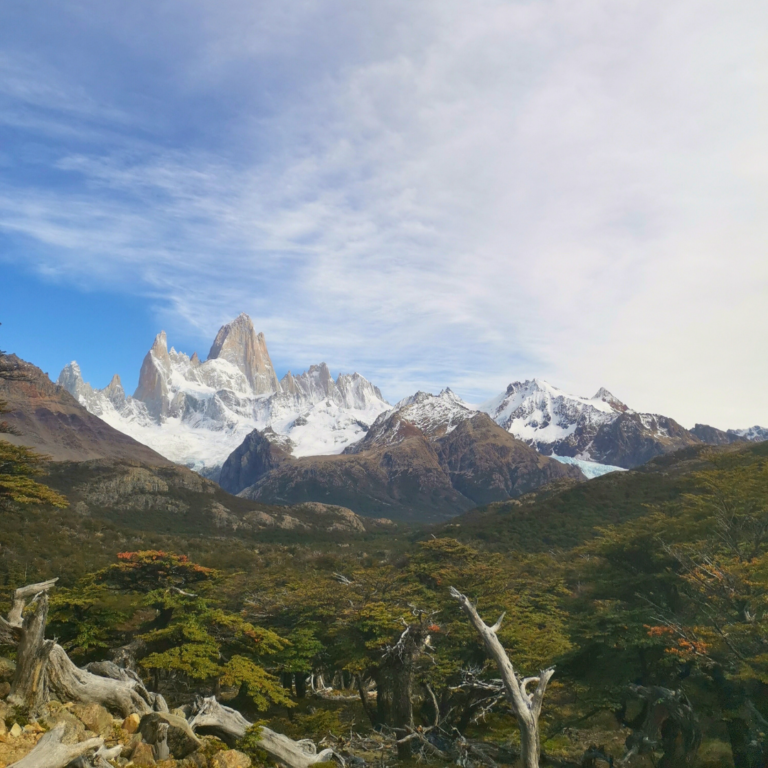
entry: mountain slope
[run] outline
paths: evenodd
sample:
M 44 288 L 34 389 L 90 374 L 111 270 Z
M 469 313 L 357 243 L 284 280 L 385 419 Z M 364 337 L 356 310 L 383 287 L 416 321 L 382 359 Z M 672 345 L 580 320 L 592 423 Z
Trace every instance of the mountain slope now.
M 608 474 L 585 483 L 560 481 L 514 500 L 491 504 L 471 511 L 435 529 L 435 534 L 456 537 L 463 541 L 483 542 L 489 548 L 530 552 L 572 547 L 594 536 L 597 528 L 619 524 L 648 514 L 650 509 L 674 501 L 684 494 L 697 492 L 695 473 L 707 470 L 768 463 L 768 442 L 757 443 L 738 443 L 717 447 L 699 444 L 670 454 L 657 456 L 647 463 L 630 471 Z
M 363 439 L 338 456 L 293 458 L 280 453 L 272 441 L 262 434 L 251 435 L 226 462 L 227 476 L 236 477 L 240 485 L 250 478 L 254 482 L 240 495 L 270 503 L 296 503 L 302 501 L 319 501 L 347 506 L 359 513 L 420 522 L 448 518 L 481 503 L 517 496 L 554 480 L 565 478 L 585 479 L 580 470 L 543 456 L 502 429 L 487 416 L 466 406 L 447 389 L 436 396 L 420 393 L 378 417 Z
M 334 381 L 324 362 L 295 377 L 290 371 L 278 382 L 263 334 L 257 334 L 248 315 L 242 314 L 219 330 L 206 361 L 168 348 L 165 332 L 158 334 L 142 364 L 138 386 L 133 396 L 126 396 L 117 375 L 104 390 L 96 390 L 84 381 L 76 361 L 65 366 L 58 380 L 87 409 L 111 425 L 150 446 L 169 459 L 215 477 L 218 468 L 252 430 L 271 428 L 277 433 L 290 438 L 291 453 L 296 456 L 339 453 L 362 437 L 377 415 L 389 407 L 376 387 L 358 374 L 342 374 Z
M 4 355 L 1 360 L 3 367 L 13 374 L 9 377 L 0 377 L 0 399 L 7 401 L 10 412 L 4 418 L 20 435 L 2 435 L 7 441 L 33 448 L 57 461 L 101 459 L 115 459 L 141 462 L 154 466 L 170 466 L 172 462 L 91 414 L 72 397 L 63 387 L 55 385 L 39 368 L 13 355 Z

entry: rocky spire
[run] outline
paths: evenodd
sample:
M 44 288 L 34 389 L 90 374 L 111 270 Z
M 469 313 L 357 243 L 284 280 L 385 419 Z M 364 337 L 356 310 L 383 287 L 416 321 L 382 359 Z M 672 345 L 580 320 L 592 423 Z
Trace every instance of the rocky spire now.
M 167 347 L 167 339 L 165 331 L 161 331 L 156 337 L 150 350 L 145 357 L 140 372 L 138 385 L 133 397 L 146 403 L 149 413 L 156 417 L 166 416 L 168 412 L 168 397 L 167 378 L 170 374 L 171 362 Z
M 208 359 L 223 359 L 235 365 L 245 375 L 255 394 L 269 394 L 280 391 L 280 386 L 270 359 L 263 333 L 256 334 L 251 318 L 242 312 L 234 321 L 223 326 L 219 331 L 209 352 Z

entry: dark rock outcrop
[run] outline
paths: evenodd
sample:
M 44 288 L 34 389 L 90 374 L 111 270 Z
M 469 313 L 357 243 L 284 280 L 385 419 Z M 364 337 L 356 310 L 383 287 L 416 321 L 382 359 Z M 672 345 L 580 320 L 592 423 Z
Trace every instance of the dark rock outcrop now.
M 291 452 L 277 442 L 275 433 L 270 429 L 261 431 L 254 429 L 241 444 L 226 460 L 222 466 L 218 479 L 219 485 L 228 492 L 235 494 L 256 483 L 270 471 L 277 468 L 286 462 L 292 460 Z
M 541 455 L 494 423 L 486 414 L 479 413 L 432 441 L 417 427 L 396 412 L 380 421 L 353 451 L 341 455 L 306 457 L 284 462 L 241 493 L 243 497 L 274 504 L 296 504 L 313 501 L 349 507 L 359 514 L 417 522 L 445 520 L 482 503 L 506 499 L 522 494 L 551 481 L 564 478 L 585 479 L 579 469 Z

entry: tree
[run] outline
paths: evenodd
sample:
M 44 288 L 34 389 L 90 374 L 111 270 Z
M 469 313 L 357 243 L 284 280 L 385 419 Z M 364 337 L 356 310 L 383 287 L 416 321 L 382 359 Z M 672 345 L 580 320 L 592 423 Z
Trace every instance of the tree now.
M 720 710 L 735 764 L 747 768 L 763 767 L 768 760 L 768 615 L 768 506 L 768 462 L 764 445 L 734 454 L 710 455 L 710 467 L 689 477 L 689 493 L 640 519 L 601 532 L 601 536 L 578 552 L 574 561 L 574 615 L 584 619 L 574 621 L 574 640 L 589 663 L 581 667 L 602 670 L 602 680 L 593 675 L 588 680 L 595 690 L 613 688 L 614 708 L 624 723 L 624 706 L 619 706 L 617 684 L 626 691 L 632 681 L 650 690 L 668 689 L 668 699 L 700 700 Z M 671 764 L 680 764 L 682 757 L 659 741 L 656 747 Z M 578 672 L 572 658 L 568 672 Z
M 252 624 L 239 615 L 216 605 L 217 572 L 192 562 L 186 556 L 157 551 L 142 551 L 118 554 L 119 562 L 103 571 L 98 577 L 105 585 L 143 595 L 142 605 L 153 609 L 154 617 L 139 628 L 137 635 L 143 646 L 138 662 L 142 668 L 162 672 L 196 681 L 211 683 L 216 694 L 223 686 L 239 686 L 241 698 L 248 700 L 260 710 L 265 710 L 272 702 L 292 707 L 292 702 L 274 676 L 263 667 L 264 660 L 287 648 L 289 644 L 274 632 Z
M 502 614 L 493 626 L 489 626 L 482 620 L 473 604 L 459 591 L 452 587 L 449 594 L 456 599 L 483 641 L 487 651 L 499 668 L 507 699 L 520 727 L 522 760 L 524 768 L 539 768 L 541 745 L 539 722 L 544 696 L 549 681 L 554 674 L 554 668 L 544 669 L 536 677 L 519 678 L 497 634 L 505 614 Z M 536 686 L 531 694 L 526 689 L 535 682 Z

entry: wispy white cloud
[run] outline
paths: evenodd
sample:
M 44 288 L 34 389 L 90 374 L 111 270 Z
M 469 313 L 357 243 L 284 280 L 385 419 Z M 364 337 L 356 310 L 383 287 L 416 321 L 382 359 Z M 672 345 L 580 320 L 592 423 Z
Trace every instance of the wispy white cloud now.
M 183 23 L 164 6 L 122 23 L 119 44 L 140 63 L 149 55 L 138 29 L 165 52 L 157 66 L 165 75 L 162 93 L 148 93 L 145 105 L 106 94 L 102 80 L 69 82 L 60 72 L 52 95 L 39 80 L 40 66 L 12 60 L 17 86 L 0 91 L 5 104 L 34 106 L 29 136 L 83 132 L 80 139 L 50 146 L 46 178 L 39 180 L 31 163 L 0 179 L 0 228 L 39 242 L 38 267 L 79 280 L 142 293 L 158 302 L 169 331 L 193 324 L 203 338 L 241 309 L 249 311 L 266 334 L 278 363 L 296 369 L 323 357 L 336 369 L 359 369 L 396 398 L 414 389 L 450 385 L 472 400 L 491 394 L 514 377 L 538 375 L 587 395 L 603 383 L 634 406 L 731 427 L 768 419 L 761 386 L 768 374 L 766 325 L 759 320 L 768 292 L 764 207 L 768 190 L 766 55 L 761 48 L 768 12 L 762 3 L 663 2 L 460 2 L 393 3 L 385 9 L 349 2 L 298 2 L 288 4 L 247 3 L 193 4 Z M 102 9 L 91 22 L 94 35 L 113 28 L 115 18 Z M 191 115 L 204 115 L 188 136 L 183 122 Z M 120 88 L 131 88 L 131 76 L 121 73 Z

